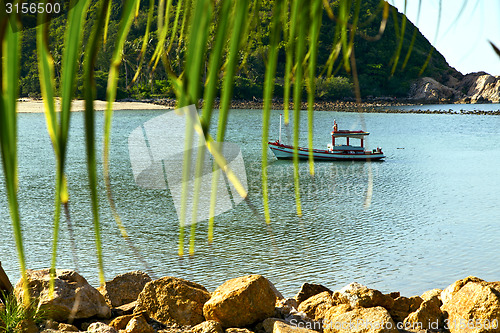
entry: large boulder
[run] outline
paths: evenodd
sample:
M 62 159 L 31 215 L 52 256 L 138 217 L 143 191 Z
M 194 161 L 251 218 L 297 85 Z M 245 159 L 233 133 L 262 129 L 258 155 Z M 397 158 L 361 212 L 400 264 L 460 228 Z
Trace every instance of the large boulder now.
M 385 308 L 379 306 L 375 307 L 365 308 L 359 307 L 355 308 L 350 311 L 338 315 L 334 313 L 326 318 L 323 327 L 324 333 L 342 333 L 346 332 L 353 333 L 398 333 L 396 325 Z
M 367 308 L 380 306 L 386 309 L 390 309 L 394 303 L 394 299 L 389 295 L 382 294 L 379 290 L 371 289 L 365 286 L 355 282 L 353 282 L 343 288 L 339 291 L 342 299 L 343 299 L 342 303 L 350 304 L 352 308 L 358 307 L 362 307 Z
M 321 320 L 325 317 L 325 313 L 332 307 L 337 305 L 341 303 L 338 297 L 339 293 L 337 291 L 335 294 L 335 298 L 329 291 L 325 291 L 310 297 L 304 301 L 299 304 L 298 311 L 305 313 L 309 318 L 317 321 Z
M 447 100 L 459 98 L 462 94 L 458 91 L 454 89 L 444 85 L 440 83 L 434 79 L 429 77 L 424 77 L 415 81 L 410 88 L 409 98 L 417 101 L 428 102 L 438 102 L 442 100 Z
M 209 301 L 204 304 L 203 313 L 206 319 L 219 321 L 224 328 L 237 327 L 244 327 L 265 319 L 273 315 L 274 313 L 277 296 L 270 281 L 260 275 L 250 275 L 229 280 L 217 288 L 213 293 Z
M 315 295 L 319 294 L 326 291 L 330 293 L 331 294 L 333 293 L 330 289 L 322 285 L 318 284 L 316 284 L 304 283 L 301 287 L 298 293 L 295 297 L 296 300 L 299 305 L 304 301 Z
M 144 311 L 152 318 L 166 325 L 176 324 L 181 325 L 196 325 L 204 321 L 203 312 L 203 306 L 208 299 L 210 299 L 210 295 L 204 287 L 198 284 L 183 279 L 172 277 L 162 277 L 164 278 L 147 283 L 142 292 L 139 294 L 134 313 Z
M 433 298 L 423 301 L 419 308 L 414 312 L 411 313 L 404 319 L 403 326 L 406 330 L 414 331 L 418 331 L 424 329 L 441 329 L 444 325 L 444 316 L 440 308 L 441 302 L 436 295 Z
M 483 282 L 485 281 L 481 279 L 473 276 L 470 276 L 463 279 L 459 280 L 458 280 L 453 283 L 444 290 L 442 291 L 440 295 L 441 300 L 444 304 L 451 300 L 453 297 L 455 293 L 456 293 L 464 286 L 469 282 Z
M 500 332 L 500 282 L 489 283 L 484 281 L 473 282 L 475 281 L 470 281 L 460 288 L 457 292 L 453 294 L 452 298 L 443 303 L 441 310 L 447 314 L 447 320 L 446 325 L 451 333 L 464 332 L 473 332 L 477 333 L 484 332 Z
M 107 304 L 111 307 L 117 307 L 136 301 L 140 293 L 146 284 L 152 280 L 146 273 L 139 271 L 130 272 L 118 275 L 113 280 L 106 282 L 104 286 L 97 288 L 100 293 L 104 296 Z
M 41 270 L 27 270 L 26 275 L 28 282 L 28 289 L 32 299 L 36 299 L 38 303 L 37 306 L 45 312 L 50 318 L 60 322 L 66 321 L 69 319 L 80 319 L 94 317 L 105 318 L 109 318 L 111 314 L 110 309 L 106 303 L 104 297 L 94 288 L 79 274 L 70 270 L 56 270 L 55 275 L 53 296 L 49 293 L 50 275 L 49 269 Z M 22 279 L 17 283 L 14 292 L 19 302 L 23 302 L 25 297 Z
M 500 103 L 500 76 L 493 76 L 487 73 L 483 72 L 477 72 L 475 73 L 470 73 L 464 76 L 457 88 L 465 93 L 469 100 L 473 103 L 477 103 L 483 101 L 487 101 L 493 103 Z
M 423 299 L 419 296 L 408 297 L 400 296 L 394 300 L 393 305 L 389 311 L 391 316 L 396 323 L 403 322 L 406 317 L 411 313 L 415 311 L 419 308 L 423 301 Z

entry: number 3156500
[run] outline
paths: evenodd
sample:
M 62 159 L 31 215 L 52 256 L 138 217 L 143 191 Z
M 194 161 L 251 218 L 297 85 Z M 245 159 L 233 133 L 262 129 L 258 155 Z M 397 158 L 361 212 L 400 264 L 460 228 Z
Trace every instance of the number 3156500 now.
M 61 5 L 57 2 L 53 4 L 51 3 L 28 3 L 18 3 L 14 4 L 10 3 L 6 3 L 6 13 L 26 14 L 30 14 L 55 13 L 60 13 L 61 9 Z

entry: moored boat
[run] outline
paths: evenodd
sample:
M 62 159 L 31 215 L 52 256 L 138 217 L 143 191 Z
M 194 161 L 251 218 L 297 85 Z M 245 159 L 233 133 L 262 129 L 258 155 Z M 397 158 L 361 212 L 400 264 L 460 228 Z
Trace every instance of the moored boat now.
M 370 132 L 345 130 L 339 130 L 336 121 L 334 120 L 333 130 L 331 133 L 332 139 L 332 143 L 328 144 L 326 150 L 318 149 L 312 149 L 311 151 L 307 148 L 303 147 L 298 147 L 298 155 L 299 159 L 308 159 L 310 152 L 312 155 L 315 160 L 341 160 L 364 161 L 382 160 L 385 156 L 380 147 L 372 150 L 365 150 L 364 145 L 364 139 Z M 279 139 L 274 142 L 268 142 L 268 145 L 271 150 L 278 159 L 293 159 L 294 147 L 281 142 L 281 114 L 280 116 L 280 132 Z M 356 146 L 350 144 L 350 139 L 360 139 L 360 145 Z M 346 144 L 336 144 L 336 138 L 346 138 Z

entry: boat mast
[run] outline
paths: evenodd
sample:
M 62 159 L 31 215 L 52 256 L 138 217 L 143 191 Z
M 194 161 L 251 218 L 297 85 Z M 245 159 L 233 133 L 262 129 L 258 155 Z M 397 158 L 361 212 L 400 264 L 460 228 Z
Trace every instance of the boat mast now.
M 281 142 L 281 130 L 282 118 L 282 114 L 280 114 L 280 120 L 279 133 L 279 137 L 278 142 L 282 143 Z

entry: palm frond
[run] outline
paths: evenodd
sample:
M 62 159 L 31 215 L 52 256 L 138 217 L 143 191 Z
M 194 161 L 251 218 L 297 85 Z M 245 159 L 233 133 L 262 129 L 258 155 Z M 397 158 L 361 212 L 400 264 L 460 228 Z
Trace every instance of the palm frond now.
M 55 148 L 56 160 L 56 182 L 55 205 L 52 256 L 50 289 L 53 293 L 55 274 L 61 205 L 67 203 L 69 199 L 66 182 L 64 176 L 71 112 L 71 104 L 74 97 L 77 68 L 83 36 L 83 31 L 84 21 L 89 3 L 87 0 L 80 0 L 73 4 L 68 14 L 68 27 L 66 31 L 65 44 L 66 45 L 63 55 L 63 61 L 61 81 L 61 110 L 57 127 L 51 130 L 56 131 L 57 150 Z M 39 52 L 46 52 L 48 46 L 39 46 L 43 49 Z M 54 126 L 54 121 L 52 120 L 47 126 Z M 47 109 L 49 113 L 53 109 L 49 106 Z M 46 86 L 46 92 L 52 87 Z M 44 33 L 39 30 L 39 34 Z M 42 68 L 47 66 L 42 64 Z M 53 114 L 51 117 L 56 118 Z
M 21 35 L 19 32 L 20 27 L 14 16 L 10 16 L 9 19 L 0 20 L 0 35 L 2 38 L 1 57 L 2 61 L 1 68 L 1 89 L 2 93 L 0 97 L 0 144 L 2 160 L 8 203 L 19 262 L 21 276 L 23 281 L 23 287 L 25 295 L 28 295 L 28 285 L 26 277 L 26 265 L 18 200 L 17 196 L 18 188 L 17 141 L 17 119 L 16 110 L 18 91 L 19 58 Z M 29 303 L 29 296 L 25 298 L 27 306 Z
M 122 59 L 122 55 L 124 44 L 136 12 L 136 0 L 126 0 L 123 6 L 122 17 L 119 30 L 117 34 L 115 48 L 113 54 L 112 61 L 108 78 L 107 93 L 107 105 L 104 120 L 104 136 L 103 159 L 103 172 L 108 200 L 111 208 L 114 219 L 123 236 L 127 239 L 127 233 L 116 208 L 112 193 L 109 166 L 109 156 L 111 133 L 111 126 L 113 111 L 112 107 L 116 97 L 119 69 Z M 105 284 L 104 271 L 100 271 L 100 283 Z
M 266 223 L 270 224 L 271 220 L 269 206 L 267 163 L 268 140 L 269 134 L 269 125 L 271 110 L 271 105 L 275 80 L 279 47 L 279 40 L 282 14 L 285 0 L 276 0 L 273 11 L 273 17 L 271 25 L 271 32 L 269 49 L 268 62 L 266 67 L 266 71 L 264 83 L 264 103 L 263 114 L 262 137 L 262 189 L 264 212 Z

